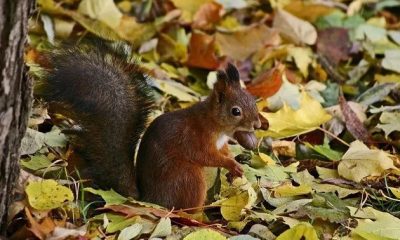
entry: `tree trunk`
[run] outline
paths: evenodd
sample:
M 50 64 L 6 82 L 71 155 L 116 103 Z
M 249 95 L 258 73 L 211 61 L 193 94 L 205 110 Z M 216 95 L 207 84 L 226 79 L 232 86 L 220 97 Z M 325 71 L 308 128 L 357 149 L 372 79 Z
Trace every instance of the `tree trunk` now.
M 0 0 L 0 238 L 5 235 L 7 224 L 7 213 L 9 205 L 12 200 L 13 189 L 19 173 L 19 167 L 18 163 L 20 155 L 19 151 L 21 140 L 25 133 L 32 100 L 32 82 L 25 72 L 23 57 L 27 31 L 28 17 L 34 5 L 34 0 Z

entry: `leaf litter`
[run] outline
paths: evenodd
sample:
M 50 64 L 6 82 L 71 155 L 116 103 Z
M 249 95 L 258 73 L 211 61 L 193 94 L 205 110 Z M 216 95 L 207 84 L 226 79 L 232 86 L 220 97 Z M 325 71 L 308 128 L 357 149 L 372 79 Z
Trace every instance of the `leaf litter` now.
M 9 235 L 15 238 L 60 239 L 136 239 L 140 238 L 195 239 L 399 239 L 400 195 L 399 166 L 400 135 L 399 114 L 400 94 L 399 81 L 400 18 L 397 12 L 400 6 L 397 1 L 278 1 L 173 0 L 169 1 L 150 0 L 140 1 L 84 0 L 78 1 L 38 0 L 39 11 L 30 19 L 29 42 L 25 57 L 33 76 L 40 76 L 41 52 L 64 41 L 79 41 L 87 37 L 96 37 L 133 44 L 133 51 L 153 78 L 150 83 L 157 90 L 156 97 L 159 108 L 154 115 L 186 107 L 201 99 L 211 90 L 212 73 L 229 61 L 237 65 L 244 80 L 243 84 L 258 100 L 257 104 L 261 115 L 268 120 L 269 129 L 257 130 L 258 148 L 252 152 L 233 145 L 230 149 L 244 168 L 244 177 L 228 182 L 224 168 L 207 174 L 210 191 L 206 206 L 195 213 L 163 208 L 153 204 L 138 201 L 115 192 L 83 187 L 86 179 L 72 179 L 69 173 L 75 170 L 67 167 L 73 150 L 60 130 L 65 125 L 74 125 L 66 119 L 60 121 L 59 127 L 53 126 L 42 103 L 35 101 L 28 130 L 22 144 L 21 168 L 24 169 L 17 191 L 25 191 L 26 199 L 15 201 L 10 210 Z

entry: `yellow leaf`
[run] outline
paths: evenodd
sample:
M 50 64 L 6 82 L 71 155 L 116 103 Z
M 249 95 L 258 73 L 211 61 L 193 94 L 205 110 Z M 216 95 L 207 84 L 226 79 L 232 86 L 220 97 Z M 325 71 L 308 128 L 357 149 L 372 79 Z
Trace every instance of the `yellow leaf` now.
M 179 9 L 182 10 L 182 14 L 181 17 L 184 22 L 191 22 L 195 13 L 199 10 L 202 5 L 209 2 L 213 2 L 210 0 L 172 0 L 173 4 Z
M 314 228 L 311 224 L 303 222 L 302 222 L 287 230 L 277 237 L 276 240 L 298 240 L 302 239 L 309 240 L 318 240 L 318 236 L 315 229 Z
M 96 19 L 104 23 L 110 27 L 115 28 L 119 26 L 122 17 L 122 13 L 118 9 L 113 0 L 84 0 L 79 4 L 78 12 L 86 15 L 92 18 L 92 19 Z
M 59 184 L 53 180 L 44 180 L 42 181 L 30 182 L 25 190 L 28 198 L 29 204 L 34 208 L 40 210 L 48 210 L 60 207 L 66 201 L 73 201 L 74 197 L 72 191 L 68 188 Z
M 379 211 L 369 207 L 361 209 L 353 208 L 349 207 L 352 216 L 361 215 L 361 218 L 357 220 L 358 224 L 356 228 L 352 230 L 351 235 L 352 237 L 359 236 L 363 237 L 363 239 L 379 240 L 394 239 L 399 239 L 400 233 L 400 219 L 395 217 L 388 213 Z M 361 219 L 365 217 L 367 219 Z
M 398 188 L 389 187 L 389 188 L 394 196 L 399 199 L 400 199 L 400 189 Z
M 389 169 L 397 169 L 394 165 L 392 160 L 389 154 L 381 150 L 375 149 L 370 149 L 365 145 L 361 142 L 357 140 L 351 143 L 350 147 L 347 151 L 343 156 L 338 166 L 338 171 L 339 175 L 345 178 L 356 182 L 360 182 L 364 177 L 371 176 L 380 176 L 384 170 Z
M 337 170 L 325 168 L 316 166 L 316 169 L 318 173 L 319 177 L 320 178 L 324 180 L 327 179 L 334 178 L 332 179 L 339 178 L 339 176 L 337 172 Z
M 260 159 L 265 163 L 268 165 L 276 165 L 276 163 L 271 157 L 266 154 L 260 152 L 259 155 Z
M 221 205 L 222 205 L 220 210 L 223 217 L 225 219 L 229 221 L 237 221 L 241 220 L 242 214 L 242 210 L 246 208 L 250 208 L 252 204 L 256 201 L 257 196 L 254 190 L 254 189 L 251 188 L 246 191 L 234 196 L 227 199 L 223 201 Z
M 300 47 L 291 47 L 289 48 L 288 49 L 288 55 L 293 58 L 296 65 L 304 77 L 307 78 L 308 76 L 308 68 L 309 66 L 312 62 L 312 58 L 313 54 L 310 48 Z
M 297 187 L 290 184 L 286 184 L 279 186 L 274 189 L 274 196 L 277 197 L 289 197 L 307 194 L 311 192 L 312 190 L 311 186 L 307 184 L 303 184 Z
M 326 112 L 319 102 L 313 99 L 304 92 L 302 92 L 300 107 L 298 110 L 294 110 L 285 104 L 278 112 L 272 113 L 261 112 L 261 115 L 269 121 L 270 126 L 267 131 L 258 131 L 257 133 L 260 137 L 264 136 L 268 136 L 276 138 L 283 138 L 297 135 L 309 132 L 314 130 L 324 123 L 331 119 L 331 115 Z

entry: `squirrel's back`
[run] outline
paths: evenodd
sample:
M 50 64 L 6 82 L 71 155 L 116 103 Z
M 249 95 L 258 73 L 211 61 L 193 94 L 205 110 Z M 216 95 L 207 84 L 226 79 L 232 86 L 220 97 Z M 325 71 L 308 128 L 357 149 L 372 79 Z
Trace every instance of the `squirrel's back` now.
M 50 64 L 49 72 L 46 78 L 39 84 L 40 94 L 47 101 L 59 112 L 75 121 L 82 128 L 72 140 L 83 164 L 79 164 L 80 174 L 85 178 L 91 178 L 103 188 L 111 188 L 123 194 L 136 195 L 136 185 L 134 181 L 134 154 L 137 143 L 146 123 L 152 101 L 149 95 L 149 88 L 146 83 L 146 77 L 137 64 L 124 55 L 124 47 L 120 46 L 113 48 L 101 42 L 94 45 L 86 45 L 58 50 L 49 54 Z

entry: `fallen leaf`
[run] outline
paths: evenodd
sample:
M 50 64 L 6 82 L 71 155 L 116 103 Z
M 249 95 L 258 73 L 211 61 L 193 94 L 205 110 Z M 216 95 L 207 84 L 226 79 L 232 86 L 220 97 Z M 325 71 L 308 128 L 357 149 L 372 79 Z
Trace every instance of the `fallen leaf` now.
M 165 237 L 171 234 L 172 232 L 171 219 L 168 217 L 162 217 L 156 226 L 150 237 L 151 238 L 161 237 Z
M 68 226 L 69 225 L 69 228 L 56 226 L 52 232 L 47 236 L 46 240 L 58 240 L 75 238 L 79 239 L 81 237 L 85 236 L 87 232 L 87 225 L 84 225 L 80 227 L 74 226 L 76 225 L 70 224 L 66 225 Z
M 393 90 L 397 88 L 400 85 L 396 83 L 384 83 L 382 84 L 378 84 L 370 88 L 360 95 L 357 99 L 357 101 L 361 104 L 365 106 L 369 106 L 372 104 L 382 100 Z
M 394 196 L 398 199 L 400 199 L 400 189 L 399 188 L 389 187 L 390 190 Z
M 127 227 L 122 230 L 118 236 L 117 240 L 129 240 L 133 239 L 139 235 L 143 227 L 141 224 L 137 223 L 136 223 L 131 226 Z
M 217 0 L 215 1 L 224 6 L 222 7 L 225 9 L 242 9 L 246 7 L 247 7 L 248 3 L 247 4 L 246 0 L 237 0 L 233 1 L 229 0 Z
M 86 15 L 92 18 L 92 19 L 96 19 L 104 23 L 110 27 L 115 28 L 119 26 L 122 17 L 122 13 L 118 9 L 113 0 L 82 0 L 79 5 L 78 12 Z
M 373 219 L 358 219 L 358 224 L 356 228 L 352 229 L 352 236 L 357 235 L 362 237 L 365 239 L 397 239 L 400 235 L 400 220 L 389 213 L 381 212 L 370 207 L 364 208 L 363 209 L 351 208 L 349 207 L 352 213 L 360 212 L 368 215 L 373 217 Z
M 290 83 L 287 79 L 286 74 L 282 74 L 282 84 L 279 90 L 272 96 L 267 99 L 267 103 L 268 109 L 272 111 L 276 111 L 280 109 L 286 104 L 291 108 L 297 111 L 300 107 L 301 101 L 301 95 L 299 85 Z
M 349 56 L 351 44 L 348 32 L 348 30 L 344 28 L 326 28 L 318 32 L 317 52 L 325 56 L 335 67 L 341 61 L 348 60 Z
M 251 82 L 253 83 L 246 86 L 246 90 L 252 94 L 252 95 L 264 98 L 267 98 L 273 96 L 280 88 L 282 84 L 282 76 L 284 65 L 280 64 L 275 67 L 260 74 Z
M 268 119 L 270 126 L 267 131 L 257 131 L 258 136 L 268 136 L 276 138 L 283 138 L 297 135 L 309 132 L 314 130 L 324 123 L 331 119 L 331 116 L 324 110 L 319 102 L 310 98 L 304 91 L 301 95 L 301 101 L 299 110 L 294 110 L 285 104 L 282 109 L 274 113 L 259 112 L 264 118 Z
M 221 203 L 221 210 L 220 210 L 223 217 L 225 219 L 229 221 L 237 221 L 241 220 L 243 213 L 243 209 L 249 204 L 250 198 L 248 192 L 244 192 L 240 194 L 229 198 L 225 200 Z
M 382 61 L 382 67 L 386 69 L 400 73 L 400 50 L 386 50 L 385 52 L 385 56 Z
M 343 156 L 338 166 L 338 171 L 339 175 L 346 179 L 351 180 L 356 182 L 360 182 L 364 177 L 371 176 L 379 176 L 387 169 L 396 169 L 391 158 L 389 154 L 381 150 L 375 149 L 370 149 L 360 141 L 355 141 L 350 144 L 349 148 Z
M 90 192 L 90 193 L 101 196 L 105 201 L 106 203 L 106 205 L 117 204 L 121 204 L 127 201 L 127 199 L 113 190 L 112 189 L 108 191 L 105 190 L 95 189 L 88 187 L 89 188 L 84 188 L 84 191 Z
M 379 124 L 375 127 L 382 129 L 385 133 L 385 134 L 387 138 L 389 134 L 395 131 L 400 131 L 400 112 L 383 112 L 380 117 L 379 119 L 381 123 L 382 124 Z
M 277 215 L 281 214 L 285 214 L 297 211 L 302 207 L 307 204 L 313 201 L 311 200 L 313 199 L 300 199 L 298 200 L 290 201 L 284 204 L 283 204 L 272 211 L 272 213 Z
M 45 217 L 40 223 L 35 220 L 28 208 L 25 208 L 25 213 L 30 225 L 29 230 L 37 237 L 42 240 L 43 239 L 47 239 L 46 237 L 55 229 L 56 225 L 54 221 L 50 218 L 49 217 Z
M 296 143 L 293 141 L 286 141 L 283 140 L 279 141 L 273 141 L 272 144 L 272 150 L 276 156 L 282 156 L 291 157 L 295 157 L 296 155 Z
M 216 32 L 216 41 L 221 52 L 222 56 L 227 56 L 235 60 L 243 61 L 245 60 L 258 50 L 268 45 L 276 46 L 280 43 L 280 39 L 279 35 L 277 31 L 266 26 L 261 24 L 256 25 L 242 28 L 236 31 L 230 33 Z
M 302 75 L 306 78 L 308 77 L 308 68 L 312 61 L 313 54 L 310 48 L 300 47 L 291 47 L 289 48 L 288 49 L 288 56 L 292 57 L 293 58 L 296 65 L 300 71 Z
M 337 170 L 333 169 L 325 168 L 317 166 L 316 165 L 316 169 L 319 176 L 319 178 L 324 179 L 322 180 L 328 179 L 332 179 L 339 178 L 339 176 Z
M 216 55 L 215 41 L 215 37 L 206 34 L 198 33 L 193 32 L 190 39 L 189 48 L 189 54 L 187 62 L 187 65 L 193 67 L 206 68 L 204 69 L 214 70 L 218 68 L 220 64 L 218 59 Z
M 200 95 L 184 85 L 178 82 L 170 80 L 167 80 L 153 79 L 154 83 L 154 86 L 167 94 L 171 95 L 177 98 L 178 100 L 186 102 L 195 102 L 199 100 L 200 99 Z
M 136 18 L 129 16 L 123 16 L 121 19 L 120 23 L 116 29 L 114 31 L 118 34 L 119 38 L 121 38 L 129 42 L 134 45 L 140 46 L 140 44 L 151 39 L 156 33 L 157 28 L 155 24 L 151 23 L 138 23 L 136 19 Z M 159 24 L 161 25 L 163 20 L 159 20 Z
M 330 148 L 329 144 L 319 145 L 312 145 L 309 143 L 305 143 L 306 146 L 313 149 L 315 151 L 329 159 L 329 160 L 336 161 L 340 160 L 343 154 L 343 153 L 333 150 Z
M 181 18 L 184 23 L 189 23 L 192 21 L 193 17 L 203 4 L 210 2 L 213 2 L 210 0 L 172 0 L 173 4 L 179 9 L 182 11 L 182 15 Z
M 288 12 L 299 18 L 307 21 L 312 23 L 321 17 L 327 15 L 333 11 L 335 9 L 330 6 L 323 4 L 311 2 L 297 1 L 290 1 L 290 3 L 285 6 L 284 9 Z
M 292 227 L 281 234 L 275 239 L 278 240 L 299 240 L 303 239 L 310 240 L 317 240 L 319 239 L 317 234 L 316 231 L 311 224 L 304 222 L 302 222 L 296 225 L 297 226 Z
M 72 191 L 68 188 L 59 184 L 55 181 L 51 179 L 39 181 L 34 182 L 30 182 L 27 186 L 25 190 L 27 195 L 30 206 L 36 209 L 41 210 L 48 210 L 60 207 L 67 201 L 73 201 L 74 197 Z
M 183 240 L 207 240 L 211 239 L 216 240 L 224 240 L 228 239 L 221 234 L 213 230 L 209 229 L 202 229 L 189 234 L 189 235 L 183 238 Z
M 277 9 L 275 13 L 273 24 L 273 28 L 277 29 L 283 36 L 289 39 L 296 44 L 304 43 L 310 45 L 315 45 L 317 38 L 317 33 L 314 27 L 310 23 L 296 17 L 282 9 Z
M 200 8 L 195 14 L 193 18 L 192 28 L 197 29 L 209 30 L 213 28 L 216 23 L 221 19 L 222 13 L 222 7 L 220 4 L 213 2 L 208 2 L 204 4 L 200 6 Z
M 344 118 L 346 127 L 348 131 L 352 134 L 354 138 L 358 139 L 366 143 L 370 143 L 371 142 L 370 137 L 368 131 L 364 125 L 359 119 L 355 113 L 347 102 L 343 95 L 340 95 L 339 98 L 340 107 L 342 111 Z
M 284 184 L 273 189 L 274 195 L 274 196 L 278 198 L 285 197 L 291 197 L 295 196 L 304 195 L 311 193 L 312 189 L 310 185 L 304 184 L 298 186 L 294 186 L 291 184 Z

